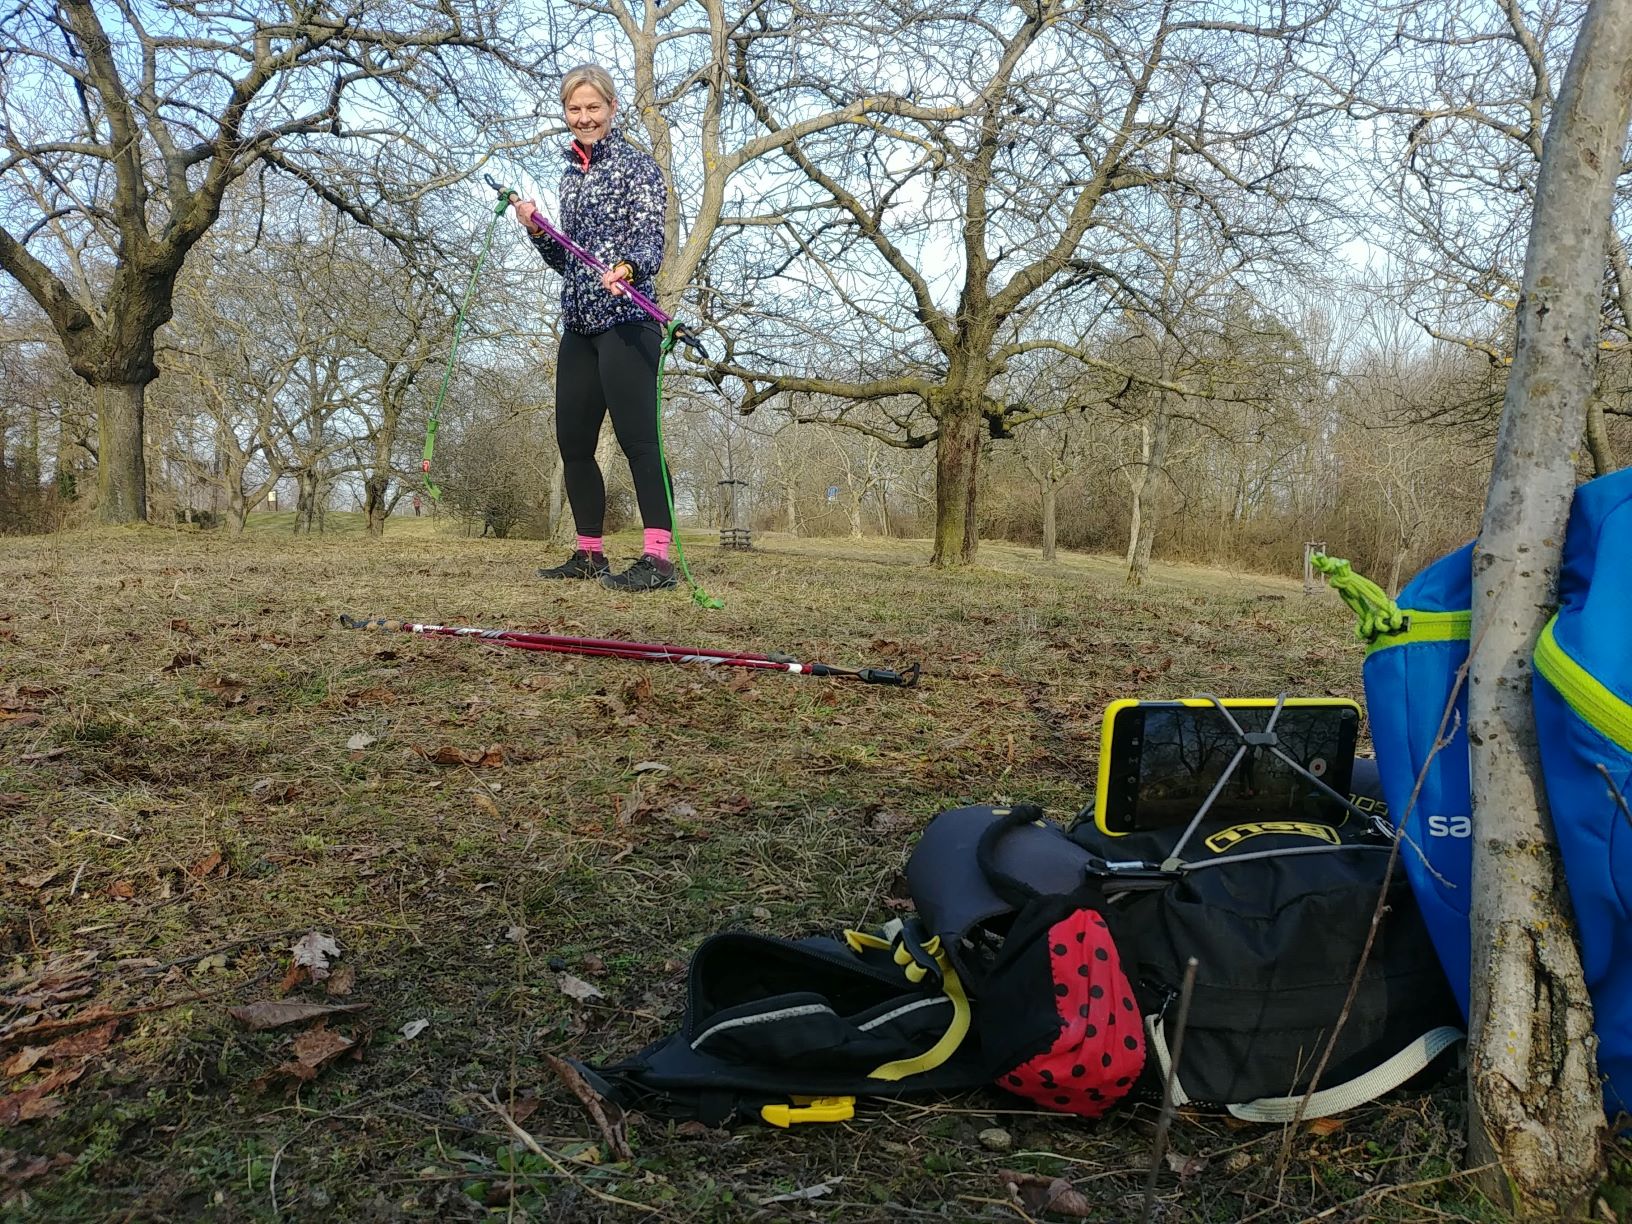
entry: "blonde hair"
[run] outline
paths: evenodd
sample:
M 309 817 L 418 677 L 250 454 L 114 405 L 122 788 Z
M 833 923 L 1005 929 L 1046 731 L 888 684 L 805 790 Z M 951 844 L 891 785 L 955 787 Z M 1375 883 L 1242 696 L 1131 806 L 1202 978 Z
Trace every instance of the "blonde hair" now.
M 560 97 L 564 107 L 572 93 L 582 85 L 589 85 L 599 93 L 609 106 L 615 106 L 617 101 L 615 85 L 609 73 L 597 64 L 584 64 L 573 68 L 567 72 L 562 81 Z

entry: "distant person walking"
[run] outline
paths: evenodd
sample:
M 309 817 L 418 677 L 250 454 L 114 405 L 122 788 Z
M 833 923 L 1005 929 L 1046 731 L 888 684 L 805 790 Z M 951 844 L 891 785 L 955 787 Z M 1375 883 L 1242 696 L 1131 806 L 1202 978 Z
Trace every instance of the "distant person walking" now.
M 565 250 L 533 225 L 534 201 L 516 201 L 515 212 L 543 259 L 561 276 L 561 332 L 556 381 L 556 434 L 577 535 L 576 548 L 566 563 L 537 572 L 544 579 L 599 579 L 608 587 L 636 592 L 676 586 L 670 551 L 673 532 L 658 435 L 656 382 L 661 334 L 658 326 L 628 299 L 623 287 L 630 285 L 655 298 L 654 278 L 662 263 L 666 187 L 657 162 L 625 141 L 615 125 L 617 105 L 614 83 L 602 67 L 586 64 L 566 73 L 560 99 L 573 139 L 563 152 L 567 164 L 559 185 L 561 231 L 609 265 L 604 276 L 568 256 Z M 612 574 L 602 546 L 606 491 L 594 450 L 608 412 L 618 443 L 627 458 L 645 531 L 642 555 L 624 572 Z

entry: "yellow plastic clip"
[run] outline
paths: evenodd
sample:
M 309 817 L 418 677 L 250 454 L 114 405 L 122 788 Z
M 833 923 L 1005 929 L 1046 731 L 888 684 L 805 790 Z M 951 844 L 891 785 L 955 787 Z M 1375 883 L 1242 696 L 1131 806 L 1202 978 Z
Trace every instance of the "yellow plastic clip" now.
M 855 1096 L 817 1097 L 795 1095 L 791 1097 L 792 1105 L 767 1105 L 762 1107 L 761 1116 L 764 1121 L 779 1128 L 786 1128 L 795 1124 L 840 1122 L 853 1119 L 855 1111 Z

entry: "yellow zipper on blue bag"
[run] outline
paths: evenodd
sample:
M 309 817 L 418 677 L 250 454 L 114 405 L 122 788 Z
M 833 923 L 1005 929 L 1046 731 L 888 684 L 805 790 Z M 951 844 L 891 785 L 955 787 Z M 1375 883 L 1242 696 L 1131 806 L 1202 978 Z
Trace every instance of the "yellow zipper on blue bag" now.
M 1427 642 L 1468 641 L 1471 633 L 1471 610 L 1443 611 L 1439 612 L 1410 610 L 1405 613 L 1404 622 L 1399 630 L 1378 634 L 1367 643 L 1367 656 L 1384 648 Z
M 1543 629 L 1533 654 L 1536 669 L 1559 693 L 1570 707 L 1585 721 L 1625 751 L 1632 753 L 1632 704 L 1620 698 L 1564 651 L 1555 636 L 1556 614 Z

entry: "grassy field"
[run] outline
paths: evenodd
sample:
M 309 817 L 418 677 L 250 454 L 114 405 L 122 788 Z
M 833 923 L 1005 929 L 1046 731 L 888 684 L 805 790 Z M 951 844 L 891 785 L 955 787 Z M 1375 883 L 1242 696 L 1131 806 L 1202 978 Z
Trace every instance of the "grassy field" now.
M 0 932 L 5 1024 L 38 1012 L 82 1037 L 54 1063 L 19 1071 L 19 1043 L 2 1046 L 0 1153 L 0 1216 L 63 1219 L 1014 1220 L 998 1168 L 1064 1175 L 1111 1221 L 1138 1217 L 1154 1112 L 1133 1106 L 1094 1127 L 1009 1108 L 995 1094 L 866 1110 L 850 1125 L 721 1135 L 633 1120 L 634 1161 L 612 1162 L 594 1127 L 543 1064 L 548 1052 L 602 1061 L 631 1051 L 677 1023 L 686 957 L 705 935 L 733 924 L 791 935 L 886 919 L 911 838 L 943 806 L 1026 798 L 1067 819 L 1091 796 L 1100 709 L 1118 695 L 1359 693 L 1359 655 L 1341 606 L 1278 579 L 1158 566 L 1144 591 L 1129 592 L 1116 562 L 984 545 L 981 569 L 953 576 L 927 569 L 923 542 L 767 540 L 752 554 L 724 554 L 696 537 L 693 568 L 726 609 L 710 613 L 680 594 L 623 597 L 589 584 L 540 585 L 532 569 L 557 558 L 535 543 L 458 538 L 409 519 L 376 542 L 354 532 L 292 538 L 266 523 L 239 541 L 214 532 L 104 531 L 0 544 Z M 1452 1084 L 1432 1096 L 1395 1099 L 1295 1136 L 1290 1164 L 1274 1176 L 1280 1131 L 1181 1115 L 1156 1203 L 1160 1220 L 1497 1219 L 1461 1182 L 1461 1094 Z M 565 657 L 340 629 L 342 612 L 776 651 L 846 665 L 924 663 L 918 689 Z M 326 1022 L 342 1053 L 305 1083 L 289 1070 L 314 1049 L 294 1028 L 252 1033 L 227 1012 L 290 989 L 290 999 L 367 1004 Z M 309 931 L 336 941 L 342 990 L 288 983 L 292 944 Z M 520 1119 L 539 1150 L 517 1146 L 490 1101 Z M 989 1152 L 976 1137 L 993 1125 L 1011 1133 L 1013 1151 Z M 563 970 L 600 993 L 582 1002 L 563 992 Z M 762 1201 L 827 1181 L 825 1198 Z

